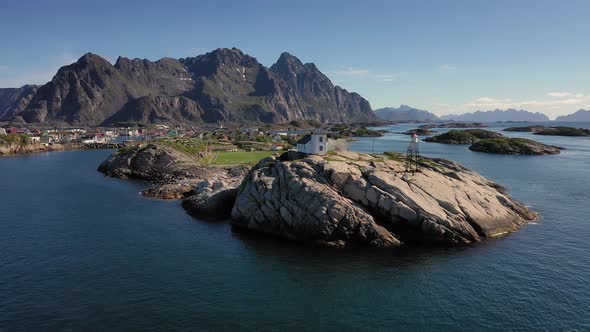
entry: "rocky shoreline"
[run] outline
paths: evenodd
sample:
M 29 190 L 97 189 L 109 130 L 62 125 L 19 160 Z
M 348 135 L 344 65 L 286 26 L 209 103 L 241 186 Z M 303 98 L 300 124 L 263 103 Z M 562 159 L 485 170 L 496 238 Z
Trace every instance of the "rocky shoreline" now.
M 0 146 L 0 156 L 19 155 L 35 153 L 52 152 L 60 151 L 81 150 L 108 149 L 118 149 L 124 147 L 124 143 L 97 143 L 83 144 L 72 143 L 68 144 L 55 144 L 51 145 L 35 144 L 20 145 Z
M 123 149 L 112 155 L 99 166 L 98 170 L 112 177 L 144 179 L 154 183 L 155 187 L 144 191 L 145 196 L 169 199 L 183 199 L 182 206 L 194 217 L 212 219 L 230 219 L 234 227 L 318 245 L 334 247 L 366 246 L 370 247 L 391 248 L 409 244 L 463 245 L 511 232 L 537 217 L 536 213 L 509 197 L 502 187 L 452 161 L 424 158 L 421 162 L 422 171 L 414 174 L 405 172 L 403 157 L 392 154 L 382 155 L 368 155 L 345 151 L 333 151 L 328 157 L 308 156 L 292 153 L 266 158 L 253 167 L 243 165 L 223 167 L 201 165 L 192 158 L 168 147 L 151 144 L 141 147 Z
M 99 165 L 98 170 L 108 176 L 124 179 L 128 178 L 145 180 L 152 183 L 153 187 L 146 189 L 141 193 L 145 196 L 160 199 L 184 199 L 183 206 L 189 214 L 198 217 L 210 217 L 229 218 L 232 206 L 217 208 L 217 205 L 223 205 L 227 197 L 235 199 L 236 189 L 249 169 L 247 165 L 225 166 L 205 166 L 201 164 L 194 158 L 165 145 L 153 144 L 138 146 L 125 148 L 116 152 Z

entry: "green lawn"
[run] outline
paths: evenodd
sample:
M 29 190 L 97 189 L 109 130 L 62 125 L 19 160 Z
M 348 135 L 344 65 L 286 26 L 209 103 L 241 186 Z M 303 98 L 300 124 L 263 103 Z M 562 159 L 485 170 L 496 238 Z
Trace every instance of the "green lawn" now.
M 260 160 L 264 158 L 268 157 L 277 152 L 274 151 L 255 151 L 251 152 L 216 152 L 214 158 L 212 158 L 211 163 L 216 164 L 255 164 Z

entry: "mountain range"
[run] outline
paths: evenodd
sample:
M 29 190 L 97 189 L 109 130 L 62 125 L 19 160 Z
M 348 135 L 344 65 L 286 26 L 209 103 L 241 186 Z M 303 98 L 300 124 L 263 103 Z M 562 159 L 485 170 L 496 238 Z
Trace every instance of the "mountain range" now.
M 379 117 L 385 120 L 397 122 L 407 122 L 411 121 L 420 122 L 434 122 L 440 120 L 436 115 L 428 111 L 415 108 L 401 104 L 399 108 L 389 107 L 382 108 L 375 110 L 375 114 Z
M 108 125 L 158 123 L 183 124 L 266 122 L 264 123 L 281 123 L 303 119 L 331 123 L 374 122 L 379 120 L 372 110 L 369 102 L 358 94 L 334 85 L 312 62 L 304 64 L 296 57 L 288 53 L 282 53 L 276 63 L 267 68 L 252 57 L 235 48 L 223 48 L 201 55 L 179 59 L 165 58 L 155 61 L 119 57 L 114 65 L 97 54 L 87 53 L 74 63 L 60 68 L 50 82 L 41 86 L 28 85 L 17 89 L 0 89 L 0 121 L 35 123 L 79 125 Z
M 478 111 L 471 113 L 467 113 L 459 115 L 446 115 L 439 117 L 443 120 L 461 121 L 470 122 L 490 122 L 513 121 L 522 121 L 539 122 L 550 121 L 550 119 L 544 114 L 537 112 L 535 113 L 523 110 L 509 109 L 505 110 L 495 109 L 497 110 L 483 111 Z
M 581 109 L 576 112 L 572 114 L 562 116 L 558 116 L 555 120 L 555 121 L 568 122 L 590 122 L 590 110 L 585 110 Z

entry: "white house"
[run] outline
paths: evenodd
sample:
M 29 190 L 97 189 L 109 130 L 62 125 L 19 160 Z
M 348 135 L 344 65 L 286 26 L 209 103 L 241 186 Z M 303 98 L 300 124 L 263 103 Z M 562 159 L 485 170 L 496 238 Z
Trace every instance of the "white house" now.
M 0 128 L 0 135 L 6 135 L 6 130 L 4 128 Z
M 316 131 L 306 135 L 297 142 L 297 151 L 308 154 L 325 155 L 327 152 L 328 147 L 327 144 L 327 134 L 319 131 Z

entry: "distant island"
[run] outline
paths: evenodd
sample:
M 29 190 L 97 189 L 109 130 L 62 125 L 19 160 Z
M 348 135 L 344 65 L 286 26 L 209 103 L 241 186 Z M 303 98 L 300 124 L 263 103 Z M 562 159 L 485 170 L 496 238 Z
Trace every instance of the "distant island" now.
M 482 111 L 478 111 L 471 113 L 447 115 L 441 116 L 441 120 L 465 121 L 474 122 L 497 122 L 516 121 L 539 122 L 551 121 L 545 114 L 537 112 L 535 113 L 524 110 L 509 109 L 505 110 L 495 109 L 497 110 Z
M 391 107 L 381 108 L 375 110 L 375 114 L 382 119 L 389 121 L 396 122 L 435 122 L 440 121 L 439 117 L 432 113 L 428 111 L 415 108 L 403 104 L 397 108 Z
M 576 112 L 572 114 L 562 116 L 558 116 L 555 120 L 557 122 L 590 122 L 590 110 L 585 110 L 581 109 Z
M 504 131 L 521 132 L 531 132 L 536 135 L 559 136 L 590 136 L 590 129 L 578 128 L 559 126 L 553 127 L 533 125 L 534 126 L 516 127 L 511 127 L 504 129 Z
M 443 122 L 445 123 L 441 123 L 431 124 L 422 125 L 418 128 L 422 129 L 443 128 L 484 128 L 489 126 L 480 122 Z
M 286 123 L 296 120 L 315 120 L 324 123 L 366 123 L 383 122 L 372 110 L 369 102 L 358 94 L 334 85 L 313 63 L 303 63 L 296 57 L 286 52 L 269 68 L 259 63 L 257 59 L 235 48 L 220 48 L 205 54 L 181 59 L 163 58 L 157 61 L 119 57 L 114 65 L 99 55 L 87 53 L 74 63 L 60 68 L 50 82 L 42 86 L 26 86 L 15 89 L 0 89 L 0 121 L 15 124 L 38 124 L 54 126 L 125 126 L 143 124 L 203 125 L 210 124 Z

